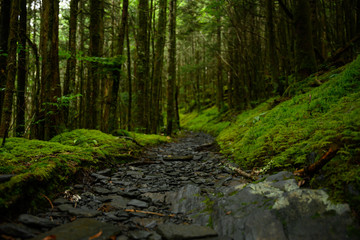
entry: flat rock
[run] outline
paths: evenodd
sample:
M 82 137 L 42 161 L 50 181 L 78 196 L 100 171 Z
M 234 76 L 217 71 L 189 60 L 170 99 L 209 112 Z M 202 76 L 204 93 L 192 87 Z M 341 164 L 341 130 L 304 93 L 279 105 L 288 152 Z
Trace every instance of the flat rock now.
M 131 200 L 127 203 L 128 206 L 132 206 L 140 208 L 146 208 L 148 207 L 148 203 L 146 203 L 146 202 L 135 199 Z
M 101 212 L 95 210 L 82 208 L 75 208 L 71 205 L 66 204 L 58 206 L 59 210 L 63 212 L 67 212 L 71 215 L 81 217 L 85 217 L 89 218 L 98 216 L 102 214 Z
M 196 225 L 185 225 L 167 224 L 163 224 L 158 226 L 157 231 L 161 236 L 167 240 L 188 239 L 192 239 L 210 237 L 216 237 L 218 234 L 212 229 L 208 227 Z
M 21 214 L 18 219 L 19 221 L 20 222 L 26 225 L 36 227 L 40 227 L 51 228 L 57 226 L 57 224 L 53 222 L 48 219 L 42 218 L 35 216 L 27 214 Z
M 101 231 L 103 233 L 95 240 L 108 240 L 111 236 L 115 236 L 121 233 L 121 229 L 118 227 L 111 224 L 100 222 L 94 219 L 85 218 L 79 219 L 74 221 L 54 228 L 50 231 L 39 235 L 31 240 L 41 240 L 48 236 L 52 235 L 56 236 L 56 240 L 71 240 L 88 239 L 93 236 L 97 234 Z
M 188 161 L 193 160 L 194 155 L 193 157 L 193 155 L 189 155 L 185 156 L 165 156 L 163 159 L 163 160 L 168 161 Z
M 150 232 L 142 230 L 135 230 L 137 231 L 133 231 L 129 233 L 129 236 L 132 238 L 130 239 L 138 240 L 147 239 L 151 234 Z

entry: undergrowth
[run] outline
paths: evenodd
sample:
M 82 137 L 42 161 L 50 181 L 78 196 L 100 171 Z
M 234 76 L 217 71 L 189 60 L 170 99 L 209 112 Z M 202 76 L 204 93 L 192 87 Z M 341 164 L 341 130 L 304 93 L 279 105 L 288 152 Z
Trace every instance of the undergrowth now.
M 182 123 L 187 129 L 209 132 L 215 135 L 223 153 L 227 155 L 243 169 L 257 169 L 263 172 L 268 173 L 284 170 L 293 171 L 307 166 L 316 161 L 329 150 L 330 146 L 336 144 L 340 149 L 336 156 L 311 180 L 311 186 L 326 188 L 330 191 L 334 200 L 347 201 L 347 190 L 351 185 L 357 192 L 360 188 L 360 56 L 355 61 L 345 67 L 337 69 L 319 76 L 313 76 L 297 84 L 292 92 L 297 94 L 292 98 L 277 105 L 278 99 L 271 99 L 251 110 L 245 111 L 237 116 L 236 120 L 231 122 L 220 122 L 224 115 L 218 113 L 214 107 L 199 113 L 194 112 L 183 115 Z M 314 82 L 323 84 L 318 86 Z

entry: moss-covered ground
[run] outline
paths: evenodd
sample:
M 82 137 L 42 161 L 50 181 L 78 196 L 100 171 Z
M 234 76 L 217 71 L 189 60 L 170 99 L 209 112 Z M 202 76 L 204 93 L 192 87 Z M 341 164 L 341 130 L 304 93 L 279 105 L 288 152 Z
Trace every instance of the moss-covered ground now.
M 242 112 L 233 118 L 229 118 L 230 113 L 218 113 L 215 108 L 204 110 L 200 113 L 193 112 L 182 115 L 182 126 L 189 129 L 205 131 L 216 135 L 222 152 L 244 169 L 255 169 L 264 173 L 269 173 L 284 170 L 292 171 L 303 168 L 316 161 L 329 150 L 330 146 L 336 144 L 340 149 L 335 157 L 327 164 L 309 182 L 310 186 L 325 188 L 330 192 L 333 200 L 350 202 L 353 207 L 359 212 L 360 198 L 360 56 L 356 60 L 344 67 L 322 74 L 318 74 L 294 85 L 289 89 L 293 97 L 271 99 L 251 110 Z
M 61 134 L 48 141 L 30 140 L 22 138 L 8 138 L 4 147 L 0 148 L 0 174 L 15 174 L 9 181 L 0 184 L 0 209 L 2 213 L 11 212 L 15 207 L 20 205 L 25 208 L 29 207 L 37 207 L 41 198 L 43 203 L 48 204 L 44 195 L 51 195 L 59 193 L 78 173 L 94 169 L 98 169 L 108 167 L 114 167 L 118 164 L 130 161 L 138 156 L 143 149 L 143 146 L 147 146 L 169 141 L 167 137 L 156 135 L 148 135 L 120 130 L 116 131 L 126 133 L 126 137 L 109 135 L 97 130 L 80 129 Z

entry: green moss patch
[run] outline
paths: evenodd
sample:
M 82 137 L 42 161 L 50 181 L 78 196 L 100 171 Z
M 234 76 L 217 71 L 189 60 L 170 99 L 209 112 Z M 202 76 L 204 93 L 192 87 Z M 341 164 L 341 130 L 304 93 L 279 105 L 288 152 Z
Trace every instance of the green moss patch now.
M 334 70 L 320 76 L 313 76 L 295 85 L 293 92 L 295 96 L 287 100 L 271 99 L 252 110 L 244 112 L 238 115 L 235 121 L 222 123 L 227 127 L 221 127 L 217 130 L 209 130 L 221 125 L 219 121 L 223 116 L 216 113 L 213 108 L 205 111 L 200 114 L 193 113 L 184 115 L 183 125 L 192 130 L 203 130 L 216 134 L 218 142 L 223 152 L 235 161 L 243 169 L 257 169 L 263 172 L 274 172 L 286 169 L 291 171 L 305 167 L 316 161 L 327 152 L 333 143 L 341 148 L 336 157 L 329 162 L 311 182 L 312 187 L 324 187 L 328 189 L 334 199 L 342 201 L 346 200 L 346 187 L 351 183 L 355 189 L 360 190 L 360 56 L 355 61 L 343 68 Z M 317 86 L 320 81 L 322 85 Z
M 129 138 L 124 138 L 111 135 L 95 130 L 80 129 L 61 134 L 48 141 L 30 140 L 22 138 L 11 138 L 7 139 L 5 146 L 0 149 L 0 174 L 16 174 L 10 181 L 0 184 L 0 208 L 2 212 L 10 212 L 14 206 L 22 205 L 25 208 L 35 204 L 38 199 L 47 200 L 40 194 L 56 194 L 72 180 L 76 174 L 82 170 L 93 168 L 98 168 L 111 167 L 124 162 L 132 160 L 141 152 L 142 148 Z M 154 144 L 169 141 L 166 137 L 162 136 L 138 134 L 133 134 L 138 142 L 144 145 Z

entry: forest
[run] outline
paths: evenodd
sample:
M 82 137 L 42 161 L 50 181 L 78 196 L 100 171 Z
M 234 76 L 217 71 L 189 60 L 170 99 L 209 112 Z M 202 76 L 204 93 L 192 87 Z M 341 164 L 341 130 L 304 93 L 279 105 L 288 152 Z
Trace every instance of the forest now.
M 352 217 L 360 218 L 360 0 L 0 0 L 0 181 L 0 210 L 8 216 L 49 203 L 54 208 L 52 199 L 81 177 L 89 181 L 91 175 L 98 184 L 112 174 L 116 180 L 125 171 L 123 178 L 131 182 L 137 177 L 158 190 L 169 175 L 182 180 L 168 180 L 179 188 L 190 179 L 198 186 L 213 181 L 210 186 L 220 179 L 215 176 L 212 180 L 200 178 L 196 169 L 201 169 L 203 176 L 214 175 L 220 171 L 227 177 L 222 184 L 240 176 L 253 184 L 267 184 L 266 176 L 284 171 L 293 173 L 294 188 L 325 189 L 333 203 L 349 203 Z M 202 213 L 212 214 L 215 197 L 227 199 L 237 194 L 238 189 L 227 195 L 222 192 L 207 196 L 201 201 L 207 207 Z M 150 184 L 145 180 L 151 179 L 152 164 L 160 164 L 166 168 L 159 179 Z M 148 211 L 143 209 L 139 212 L 133 209 L 124 209 L 129 212 L 173 217 L 172 213 Z M 184 163 L 201 159 L 206 163 L 209 149 L 218 154 L 207 167 L 201 161 Z M 280 220 L 288 239 L 292 233 L 287 218 Z M 176 176 L 179 170 L 190 168 L 195 177 Z M 217 216 L 212 215 L 207 225 L 213 227 L 222 236 L 214 221 Z M 330 214 L 320 212 L 322 221 Z M 173 185 L 164 182 L 168 192 Z M 271 207 L 266 199 L 261 206 Z M 162 149 L 158 144 L 171 144 Z M 148 166 L 142 170 L 132 166 Z M 107 187 L 117 181 L 109 180 Z M 153 155 L 161 156 L 161 163 Z M 208 167 L 212 173 L 203 172 Z M 326 210 L 332 203 L 326 202 Z
M 96 0 L 50 1 L 2 0 L 0 30 L 1 136 L 17 136 L 48 140 L 62 132 L 80 128 L 97 129 L 109 133 L 119 128 L 149 133 L 165 133 L 170 136 L 179 127 L 179 110 L 199 111 L 215 104 L 219 112 L 230 110 L 239 112 L 250 109 L 274 96 L 291 97 L 292 86 L 311 74 L 350 62 L 357 55 L 360 29 L 359 2 L 339 0 L 276 1 L 266 0 L 249 1 L 232 0 L 202 1 L 146 0 L 138 1 Z

